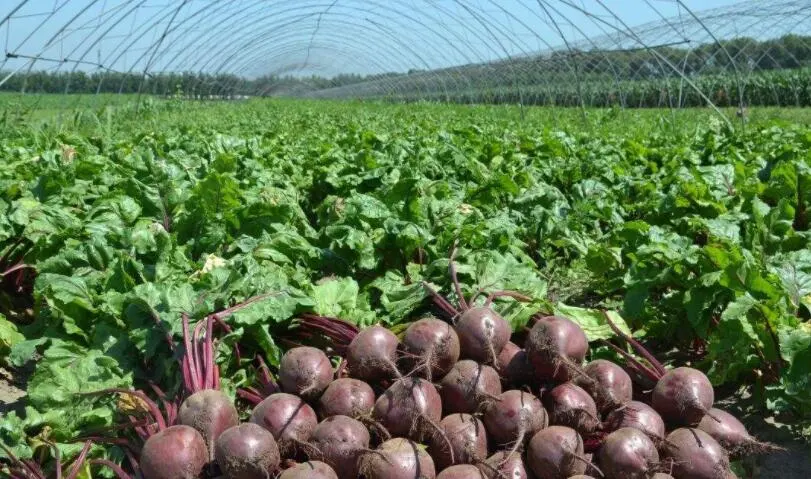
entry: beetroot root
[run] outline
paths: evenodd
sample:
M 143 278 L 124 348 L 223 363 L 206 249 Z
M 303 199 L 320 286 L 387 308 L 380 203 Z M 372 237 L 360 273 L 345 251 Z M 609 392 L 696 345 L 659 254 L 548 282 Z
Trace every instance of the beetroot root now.
M 573 429 L 563 426 L 551 426 L 537 432 L 530 440 L 526 455 L 527 459 L 527 464 L 536 476 L 553 479 L 566 479 L 573 475 L 584 474 L 589 467 L 594 467 L 584 454 L 582 437 Z
M 548 416 L 540 400 L 532 394 L 518 390 L 509 390 L 501 394 L 497 400 L 488 405 L 483 417 L 483 421 L 490 436 L 496 446 L 501 447 L 513 445 L 515 451 L 520 450 L 529 439 L 538 431 L 548 426 Z
M 625 404 L 632 400 L 633 390 L 633 384 L 630 376 L 625 370 L 615 363 L 602 359 L 598 359 L 589 363 L 582 370 L 590 380 L 578 376 L 573 381 L 588 392 L 594 400 L 600 413 L 604 414 Z
M 451 414 L 442 419 L 439 425 L 441 430 L 431 438 L 429 451 L 437 468 L 441 470 L 456 464 L 477 464 L 487 459 L 488 441 L 485 427 L 479 419 L 469 414 Z
M 208 450 L 203 436 L 195 429 L 189 426 L 181 425 L 176 425 L 167 428 L 151 436 L 145 443 L 141 452 L 140 467 L 144 479 L 195 479 L 199 477 L 209 460 Z
M 403 361 L 406 367 L 431 381 L 435 378 L 440 378 L 449 372 L 460 356 L 460 345 L 458 335 L 449 324 L 435 318 L 423 318 L 409 325 L 404 334 L 402 343 L 405 350 Z
M 478 467 L 470 464 L 463 464 L 451 466 L 441 471 L 437 477 L 437 479 L 486 479 L 486 477 Z
M 311 436 L 311 443 L 320 453 L 320 459 L 331 466 L 340 477 L 358 477 L 358 461 L 362 454 L 369 448 L 370 436 L 365 426 L 359 421 L 347 416 L 338 415 L 329 417 L 318 424 Z
M 436 478 L 435 466 L 433 460 L 423 447 L 412 441 L 402 438 L 395 438 L 384 442 L 375 450 L 365 454 L 361 460 L 360 471 L 365 479 L 432 479 Z
M 334 469 L 324 462 L 312 460 L 304 463 L 300 463 L 282 472 L 278 479 L 339 479 L 339 477 L 334 470 Z
M 325 353 L 319 349 L 307 346 L 300 346 L 288 350 L 281 359 L 279 370 L 279 379 L 284 392 L 297 395 L 307 400 L 318 398 L 332 381 L 334 373 L 331 363 Z
M 503 478 L 510 479 L 528 479 L 529 477 L 523 460 L 520 454 L 512 453 L 508 451 L 500 451 L 488 457 L 485 463 L 479 465 L 482 472 L 487 479 L 499 479 Z
M 581 434 L 587 434 L 596 430 L 601 426 L 595 402 L 591 396 L 582 388 L 570 381 L 557 386 L 544 395 L 544 404 L 549 414 L 549 420 L 551 424 L 571 427 Z
M 745 426 L 733 415 L 725 411 L 713 407 L 700 421 L 697 428 L 707 433 L 717 441 L 735 458 L 759 454 L 763 454 L 781 450 L 780 447 L 767 443 L 760 442 L 748 433 Z
M 350 376 L 372 383 L 387 379 L 395 378 L 400 376 L 396 364 L 399 341 L 394 333 L 383 327 L 377 325 L 361 330 L 348 346 L 346 359 Z
M 716 479 L 728 477 L 730 471 L 728 456 L 720 444 L 708 434 L 701 430 L 689 428 L 679 428 L 670 433 L 663 444 L 663 453 L 670 465 L 674 477 L 678 479 L 684 478 L 697 479 Z
M 315 411 L 299 397 L 285 393 L 276 393 L 268 397 L 255 407 L 249 421 L 261 426 L 269 431 L 276 440 L 283 454 L 287 454 L 291 449 L 295 449 L 297 444 L 307 442 L 318 423 Z
M 642 431 L 632 428 L 621 428 L 608 435 L 605 439 L 599 453 L 601 469 L 607 479 L 647 479 L 655 470 L 659 463 L 659 456 L 654 442 Z
M 460 357 L 483 363 L 495 365 L 499 354 L 510 339 L 511 327 L 498 313 L 488 306 L 469 308 L 462 313 L 454 327 L 460 341 Z
M 616 430 L 625 427 L 630 427 L 638 429 L 646 434 L 656 442 L 663 440 L 665 436 L 665 425 L 660 415 L 652 408 L 646 404 L 638 401 L 630 401 L 625 405 L 613 411 L 608 415 L 604 424 L 610 430 Z
M 581 327 L 567 318 L 556 316 L 546 316 L 538 319 L 531 329 L 526 341 L 525 348 L 535 373 L 536 378 L 542 381 L 553 379 L 560 382 L 568 381 L 577 376 L 584 376 L 580 367 L 588 350 L 588 340 Z
M 472 360 L 462 360 L 457 362 L 440 383 L 440 392 L 444 414 L 461 413 L 467 413 L 471 414 L 478 411 L 483 404 L 496 398 L 501 392 L 501 382 L 495 369 L 489 366 L 480 364 Z
M 239 417 L 232 400 L 222 391 L 211 389 L 206 389 L 194 393 L 183 401 L 178 412 L 178 422 L 196 429 L 202 434 L 208 447 L 210 460 L 214 458 L 214 446 L 218 437 L 226 430 L 239 424 Z
M 255 423 L 244 423 L 224 431 L 216 441 L 215 450 L 215 458 L 222 471 L 225 479 L 264 479 L 271 476 L 279 468 L 280 460 L 280 453 L 276 441 L 270 432 Z
M 658 381 L 652 393 L 651 405 L 662 417 L 667 424 L 676 426 L 697 425 L 712 407 L 714 400 L 714 390 L 708 378 L 700 371 L 687 367 L 679 367 L 665 373 Z
M 395 437 L 404 437 L 417 441 L 421 441 L 435 433 L 438 429 L 442 411 L 441 398 L 434 385 L 422 378 L 410 377 L 405 377 L 396 381 L 382 394 L 378 397 L 373 410 L 373 417 L 378 421 Z
M 533 374 L 533 369 L 528 359 L 526 351 L 512 342 L 508 342 L 504 347 L 499 355 L 496 369 L 502 379 L 503 385 L 516 387 L 527 384 L 531 381 Z
M 375 394 L 371 387 L 366 383 L 360 380 L 351 378 L 341 378 L 334 381 L 329 385 L 321 396 L 318 401 L 318 409 L 322 418 L 339 415 L 354 417 L 361 415 L 366 415 L 370 414 L 374 406 L 375 398 Z

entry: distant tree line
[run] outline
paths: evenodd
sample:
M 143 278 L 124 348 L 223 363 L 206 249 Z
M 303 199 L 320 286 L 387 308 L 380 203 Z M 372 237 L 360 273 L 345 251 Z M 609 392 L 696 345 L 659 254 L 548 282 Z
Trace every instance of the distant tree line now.
M 129 73 L 109 71 L 34 71 L 16 74 L 0 87 L 0 91 L 48 93 L 138 93 L 203 97 L 234 95 L 269 96 L 295 96 L 324 91 L 332 93 L 326 96 L 378 96 L 395 89 L 398 94 L 437 93 L 453 91 L 538 85 L 558 82 L 571 84 L 575 76 L 591 82 L 615 82 L 676 77 L 680 75 L 716 75 L 733 71 L 733 63 L 739 73 L 746 74 L 753 71 L 802 68 L 811 66 L 811 36 L 788 35 L 780 38 L 761 41 L 745 37 L 697 46 L 677 45 L 627 50 L 566 50 L 482 64 L 473 64 L 436 70 L 369 75 L 345 74 L 330 78 L 315 76 L 270 75 L 252 79 L 226 74 L 194 73 Z M 0 71 L 0 78 L 7 76 Z

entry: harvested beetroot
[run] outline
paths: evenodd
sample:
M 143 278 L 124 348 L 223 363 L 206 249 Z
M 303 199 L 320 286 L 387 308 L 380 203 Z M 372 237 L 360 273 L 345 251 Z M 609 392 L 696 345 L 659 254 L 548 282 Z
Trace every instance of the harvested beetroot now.
M 331 466 L 340 477 L 357 477 L 358 473 L 359 459 L 364 452 L 369 449 L 370 435 L 365 426 L 359 421 L 347 416 L 330 416 L 317 425 L 311 436 L 311 444 L 320 452 L 320 459 Z
M 583 443 L 581 436 L 573 429 L 563 426 L 550 426 L 537 432 L 530 440 L 526 455 L 527 464 L 535 475 L 542 478 L 557 479 L 566 479 L 574 475 L 583 474 L 590 468 L 594 468 L 588 458 L 584 456 Z
M 403 361 L 406 367 L 431 381 L 435 378 L 440 378 L 449 372 L 460 356 L 460 345 L 458 335 L 449 324 L 437 319 L 425 318 L 412 323 L 405 331 L 402 344 L 405 350 Z
M 631 401 L 633 393 L 633 384 L 631 378 L 625 370 L 615 363 L 602 359 L 598 359 L 587 364 L 582 370 L 588 378 L 579 376 L 574 378 L 574 382 L 588 392 L 594 400 L 600 413 L 605 414 Z
M 476 464 L 485 460 L 488 455 L 488 442 L 486 430 L 482 422 L 474 416 L 467 414 L 451 414 L 442 419 L 439 425 L 442 432 L 433 435 L 430 442 L 429 450 L 436 466 L 440 470 L 455 464 Z
M 501 392 L 501 383 L 497 372 L 492 367 L 480 364 L 470 360 L 462 360 L 457 362 L 440 383 L 440 392 L 444 414 L 461 413 L 472 413 L 477 412 L 483 403 L 494 400 Z
M 410 377 L 404 377 L 394 382 L 383 394 L 378 397 L 373 410 L 373 417 L 384 426 L 393 437 L 405 437 L 420 442 L 439 431 L 438 423 L 441 419 L 442 405 L 441 398 L 434 385 L 422 378 Z
M 663 444 L 663 455 L 668 460 L 664 462 L 671 471 L 672 475 L 677 479 L 710 479 L 727 478 L 730 472 L 728 456 L 719 443 L 708 434 L 702 430 L 690 428 L 679 428 L 670 433 Z
M 665 373 L 657 383 L 652 394 L 651 405 L 662 417 L 667 424 L 676 425 L 697 425 L 712 407 L 714 400 L 714 390 L 708 378 L 700 371 L 687 367 L 679 367 Z
M 558 316 L 546 316 L 538 319 L 531 329 L 526 341 L 525 348 L 535 373 L 535 377 L 543 381 L 553 379 L 557 381 L 568 381 L 577 376 L 584 376 L 580 367 L 588 350 L 588 341 L 581 327 L 569 319 Z
M 525 350 L 521 348 L 513 342 L 508 342 L 504 347 L 499 355 L 497 363 L 496 369 L 505 386 L 517 386 L 527 384 L 531 381 L 533 374 L 533 370 Z
M 375 394 L 371 387 L 363 381 L 351 378 L 341 378 L 332 382 L 320 397 L 318 401 L 318 409 L 322 418 L 338 415 L 354 417 L 361 415 L 369 415 L 374 407 L 375 398 Z
M 511 326 L 498 313 L 488 306 L 472 307 L 463 312 L 456 323 L 454 328 L 459 338 L 461 357 L 479 362 L 495 365 L 499 355 L 510 338 L 511 332 Z
M 384 442 L 376 450 L 366 453 L 361 460 L 360 472 L 365 479 L 434 479 L 436 475 L 433 459 L 421 445 L 409 440 L 401 438 L 395 438 Z
M 659 465 L 659 455 L 653 441 L 642 431 L 632 428 L 622 428 L 613 432 L 606 437 L 599 452 L 599 458 L 602 471 L 607 479 L 647 479 Z
M 635 428 L 645 433 L 655 441 L 663 440 L 665 435 L 665 425 L 660 415 L 652 408 L 646 404 L 638 401 L 630 401 L 622 407 L 610 412 L 603 424 L 610 430 L 616 430 L 625 427 Z
M 140 468 L 144 479 L 197 479 L 201 474 L 205 466 L 209 461 L 208 450 L 203 436 L 194 428 L 183 425 L 176 425 L 165 428 L 148 438 L 141 451 Z
M 733 415 L 725 411 L 712 407 L 699 423 L 697 428 L 707 433 L 717 441 L 734 457 L 740 457 L 757 454 L 762 454 L 781 450 L 777 446 L 759 441 L 749 434 L 744 425 Z
M 314 460 L 309 462 L 300 463 L 282 472 L 278 479 L 339 479 L 339 477 L 333 469 L 327 464 L 323 462 Z
M 401 376 L 396 365 L 399 342 L 395 334 L 383 327 L 378 325 L 361 330 L 351 342 L 347 349 L 346 361 L 350 376 L 373 383 L 386 379 L 390 379 Z
M 528 479 L 529 477 L 523 460 L 521 454 L 511 453 L 508 451 L 500 451 L 490 456 L 484 463 L 478 466 L 487 479 L 498 479 L 502 478 L 509 479 Z
M 183 401 L 178 412 L 178 422 L 196 429 L 202 434 L 207 443 L 210 460 L 214 455 L 214 445 L 218 437 L 226 430 L 239 424 L 239 417 L 232 400 L 223 392 L 215 389 L 206 389 L 194 393 Z
M 486 479 L 486 477 L 478 467 L 470 464 L 463 464 L 461 465 L 455 465 L 442 470 L 437 477 L 437 479 Z
M 250 421 L 267 429 L 274 437 L 283 453 L 301 443 L 306 443 L 309 439 L 318 422 L 315 411 L 299 397 L 285 393 L 277 393 L 271 395 L 254 408 Z
M 595 402 L 585 390 L 572 382 L 566 382 L 557 386 L 544 395 L 544 404 L 549 415 L 549 420 L 551 424 L 571 427 L 581 434 L 586 434 L 594 431 L 601 426 Z
M 528 440 L 538 431 L 548 426 L 548 416 L 540 400 L 532 394 L 518 390 L 510 390 L 501 394 L 496 401 L 489 404 L 482 419 L 494 444 L 498 447 L 510 447 L 517 451 L 521 449 Z
M 215 450 L 215 458 L 226 479 L 264 479 L 272 476 L 279 467 L 280 461 L 280 453 L 276 441 L 270 432 L 255 423 L 244 423 L 224 431 L 216 441 Z
M 288 350 L 281 359 L 279 370 L 279 379 L 284 392 L 300 396 L 306 400 L 314 399 L 320 396 L 332 381 L 334 373 L 331 363 L 325 353 L 315 347 L 301 346 Z

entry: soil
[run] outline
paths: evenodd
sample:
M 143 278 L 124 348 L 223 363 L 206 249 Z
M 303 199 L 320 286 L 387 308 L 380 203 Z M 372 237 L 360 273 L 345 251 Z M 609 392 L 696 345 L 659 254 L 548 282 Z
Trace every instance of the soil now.
M 23 414 L 25 405 L 25 399 L 26 394 L 25 390 L 27 379 L 30 374 L 30 370 L 24 369 L 15 373 L 7 369 L 0 367 L 0 418 L 11 411 L 16 411 L 18 415 Z

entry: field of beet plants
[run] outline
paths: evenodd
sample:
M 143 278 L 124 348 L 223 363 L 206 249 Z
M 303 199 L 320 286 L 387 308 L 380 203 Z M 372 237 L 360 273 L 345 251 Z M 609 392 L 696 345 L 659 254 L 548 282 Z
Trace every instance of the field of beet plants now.
M 697 478 L 770 477 L 761 465 L 789 451 L 744 425 L 769 418 L 801 445 L 811 430 L 811 127 L 753 111 L 748 123 L 727 124 L 703 110 L 681 112 L 597 110 L 560 110 L 495 107 L 251 101 L 237 104 L 146 103 L 137 110 L 126 104 L 53 118 L 3 117 L 0 152 L 0 476 L 24 479 L 109 477 L 154 479 L 440 478 Z

